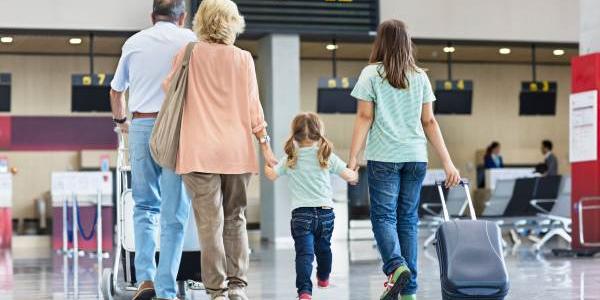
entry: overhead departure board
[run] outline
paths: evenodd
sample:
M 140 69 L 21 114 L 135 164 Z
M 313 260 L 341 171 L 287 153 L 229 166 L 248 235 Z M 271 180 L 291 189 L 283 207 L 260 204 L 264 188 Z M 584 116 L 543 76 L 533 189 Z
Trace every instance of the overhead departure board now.
M 354 78 L 343 77 L 341 78 L 320 78 L 317 94 L 317 113 L 334 114 L 338 113 L 343 114 L 349 114 L 356 113 L 357 107 L 356 99 L 350 95 L 353 88 L 357 80 Z
M 72 87 L 71 106 L 73 112 L 111 112 L 109 95 L 110 89 L 110 82 L 113 78 L 113 74 L 104 74 L 100 73 L 91 75 L 87 74 L 76 74 L 72 75 Z
M 0 112 L 10 112 L 11 108 L 11 74 L 5 73 L 0 73 Z
M 450 114 L 467 115 L 472 113 L 472 108 L 473 82 L 470 80 L 437 80 L 435 87 L 435 95 L 437 100 L 434 103 L 434 114 Z
M 246 34 L 252 34 L 279 33 L 283 32 L 313 35 L 362 35 L 367 36 L 370 32 L 375 31 L 378 24 L 379 12 L 377 0 L 248 0 L 236 0 L 235 2 L 246 21 Z M 201 0 L 192 0 L 192 13 L 196 12 Z
M 544 115 L 551 116 L 556 114 L 556 101 L 557 83 L 548 81 L 538 81 L 534 82 L 522 82 L 520 96 L 520 109 L 519 111 L 520 115 Z

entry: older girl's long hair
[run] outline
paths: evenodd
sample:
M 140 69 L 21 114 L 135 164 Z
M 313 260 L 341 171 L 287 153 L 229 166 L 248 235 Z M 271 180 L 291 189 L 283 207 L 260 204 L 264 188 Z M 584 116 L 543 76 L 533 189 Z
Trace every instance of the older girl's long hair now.
M 316 113 L 301 113 L 294 118 L 291 127 L 291 135 L 285 144 L 284 150 L 287 155 L 287 167 L 293 169 L 296 165 L 298 157 L 298 144 L 307 141 L 311 141 L 319 144 L 318 157 L 319 163 L 321 168 L 327 168 L 328 164 L 329 158 L 333 150 L 333 146 L 331 142 L 324 137 L 324 125 Z
M 408 73 L 418 70 L 414 57 L 414 49 L 412 41 L 406 29 L 405 24 L 401 21 L 392 19 L 383 22 L 378 26 L 376 38 L 373 45 L 370 57 L 370 63 L 381 63 L 383 66 L 383 71 L 379 71 L 380 76 L 388 81 L 391 86 L 400 89 L 405 89 L 409 86 L 408 77 Z

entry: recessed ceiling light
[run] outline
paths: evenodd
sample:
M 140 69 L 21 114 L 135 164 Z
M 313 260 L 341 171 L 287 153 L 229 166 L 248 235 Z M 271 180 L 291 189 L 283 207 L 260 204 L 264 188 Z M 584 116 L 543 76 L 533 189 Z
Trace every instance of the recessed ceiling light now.
M 330 51 L 336 50 L 340 47 L 336 44 L 327 44 L 326 47 L 326 49 Z
M 561 49 L 557 49 L 553 50 L 553 55 L 557 56 L 561 56 L 565 54 L 565 50 Z
M 509 48 L 500 48 L 499 51 L 499 53 L 503 55 L 507 55 L 511 53 L 511 49 Z
M 446 53 L 454 53 L 456 49 L 454 47 L 450 46 L 447 46 L 443 48 L 443 51 Z
M 80 38 L 70 38 L 69 41 L 70 44 L 73 45 L 78 45 L 82 44 L 82 39 Z
M 14 37 L 8 36 L 2 36 L 4 37 L 0 37 L 0 42 L 3 43 L 7 44 L 12 43 L 14 39 L 12 38 Z

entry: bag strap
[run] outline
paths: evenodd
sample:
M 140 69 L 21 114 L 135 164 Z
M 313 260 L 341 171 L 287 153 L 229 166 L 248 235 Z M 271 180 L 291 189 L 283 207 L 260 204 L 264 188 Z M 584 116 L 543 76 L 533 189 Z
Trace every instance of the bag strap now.
M 189 64 L 190 59 L 192 51 L 197 43 L 195 42 L 190 42 L 186 47 L 186 49 L 183 60 L 182 65 L 183 67 L 187 67 Z

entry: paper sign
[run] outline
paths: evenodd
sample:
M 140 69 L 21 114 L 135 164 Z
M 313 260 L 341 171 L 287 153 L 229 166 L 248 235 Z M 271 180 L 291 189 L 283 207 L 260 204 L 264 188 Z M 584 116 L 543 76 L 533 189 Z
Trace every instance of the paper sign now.
M 598 134 L 597 121 L 597 109 L 598 90 L 591 91 L 573 94 L 570 97 L 570 162 L 576 162 L 593 161 L 597 160 L 597 138 Z

